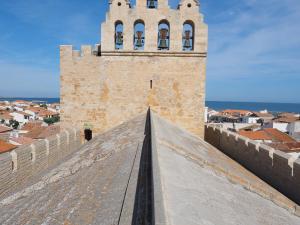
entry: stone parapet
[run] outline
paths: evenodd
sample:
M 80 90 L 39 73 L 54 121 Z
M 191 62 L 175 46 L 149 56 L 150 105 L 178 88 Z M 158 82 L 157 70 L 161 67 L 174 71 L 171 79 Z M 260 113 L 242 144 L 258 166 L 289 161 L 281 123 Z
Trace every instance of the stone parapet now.
M 205 140 L 233 159 L 278 190 L 297 203 L 300 204 L 300 197 L 299 193 L 300 185 L 300 160 L 292 157 L 292 156 L 261 143 L 259 143 L 234 133 L 221 128 L 210 126 L 205 126 Z
M 30 145 L 22 146 L 10 152 L 5 153 L 0 155 L 0 198 L 1 198 L 14 191 L 21 187 L 24 184 L 32 177 L 44 171 L 51 166 L 56 164 L 65 157 L 78 149 L 81 144 L 80 139 L 80 132 L 75 129 L 71 130 L 67 129 L 58 134 L 50 137 L 44 140 L 37 141 Z

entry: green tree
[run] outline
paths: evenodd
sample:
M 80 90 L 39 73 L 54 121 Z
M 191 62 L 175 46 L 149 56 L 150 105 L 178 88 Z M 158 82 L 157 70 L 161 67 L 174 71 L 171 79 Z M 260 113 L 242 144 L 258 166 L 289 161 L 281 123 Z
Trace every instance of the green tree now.
M 54 116 L 56 117 L 49 118 L 45 118 L 44 121 L 46 123 L 49 125 L 53 124 L 60 121 L 60 117 L 58 116 Z
M 18 121 L 14 120 L 10 120 L 9 123 L 10 126 L 14 129 L 18 129 L 19 125 L 20 125 Z
M 47 109 L 47 105 L 45 104 L 40 104 L 40 107 L 42 107 L 46 109 Z

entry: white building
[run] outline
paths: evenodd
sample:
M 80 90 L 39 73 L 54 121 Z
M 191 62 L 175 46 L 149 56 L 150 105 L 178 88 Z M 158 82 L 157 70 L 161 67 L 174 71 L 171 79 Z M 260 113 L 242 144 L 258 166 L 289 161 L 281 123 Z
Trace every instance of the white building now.
M 13 116 L 13 120 L 17 121 L 18 122 L 21 124 L 27 123 L 30 119 L 30 115 L 24 112 L 14 112 L 9 114 L 12 116 Z

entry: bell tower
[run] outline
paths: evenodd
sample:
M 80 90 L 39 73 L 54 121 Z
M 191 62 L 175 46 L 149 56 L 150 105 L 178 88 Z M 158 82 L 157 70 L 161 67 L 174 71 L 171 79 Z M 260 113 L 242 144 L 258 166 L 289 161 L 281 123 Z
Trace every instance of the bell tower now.
M 139 8 L 146 8 L 144 7 L 151 9 L 158 8 L 160 9 L 165 8 L 169 8 L 168 1 L 169 0 L 136 0 L 136 7 Z
M 91 123 L 94 133 L 101 133 L 144 112 L 150 107 L 159 114 L 198 136 L 203 137 L 204 129 L 204 112 L 207 42 L 207 26 L 203 21 L 203 15 L 199 12 L 200 4 L 198 0 L 181 0 L 176 9 L 169 8 L 168 0 L 137 0 L 135 5 L 131 5 L 129 0 L 110 0 L 106 19 L 101 25 L 101 43 L 96 47 L 82 46 L 81 51 L 73 50 L 71 46 L 61 46 L 61 102 L 62 112 L 61 118 L 63 126 L 76 125 L 81 128 Z

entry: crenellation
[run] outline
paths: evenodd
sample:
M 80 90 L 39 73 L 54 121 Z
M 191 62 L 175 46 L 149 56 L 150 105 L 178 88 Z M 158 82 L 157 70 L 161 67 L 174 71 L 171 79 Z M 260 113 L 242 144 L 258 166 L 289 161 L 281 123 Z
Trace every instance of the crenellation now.
M 224 130 L 221 133 L 220 129 L 216 127 L 206 126 L 205 129 L 205 140 L 235 160 L 274 187 L 298 203 L 300 202 L 300 197 L 297 190 L 300 188 L 300 159 L 294 160 L 291 165 L 291 161 L 292 157 L 289 155 L 264 144 L 251 141 L 246 138 L 232 132 Z
M 91 56 L 92 54 L 92 46 L 90 45 L 84 45 L 82 46 L 81 47 L 81 56 L 83 57 L 87 56 Z
M 280 173 L 282 177 L 286 177 L 293 176 L 292 169 L 289 164 L 289 160 L 291 157 L 291 156 L 281 151 L 275 150 L 273 156 L 273 172 L 274 170 L 276 174 Z M 281 182 L 285 183 L 284 182 L 283 179 Z
M 9 153 L 0 154 L 0 198 L 15 190 L 18 187 L 23 184 L 27 181 L 34 175 L 36 175 L 48 168 L 50 166 L 55 164 L 66 156 L 72 152 L 76 151 L 80 146 L 80 136 L 75 134 L 75 138 L 67 140 L 68 136 L 66 132 L 62 132 L 60 136 L 60 147 L 57 140 L 58 140 L 56 135 L 50 137 L 43 141 L 37 141 L 30 145 L 20 147 L 14 150 Z M 73 133 L 76 131 L 72 131 L 71 134 Z
M 77 58 L 81 57 L 81 51 L 79 50 L 73 50 L 72 52 L 73 60 L 77 59 Z

